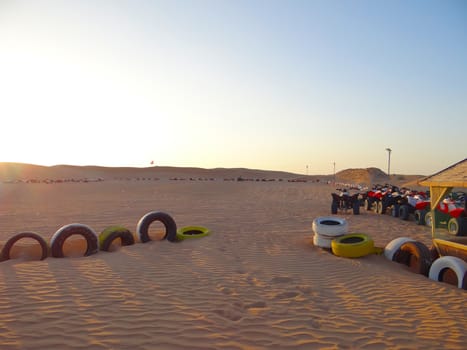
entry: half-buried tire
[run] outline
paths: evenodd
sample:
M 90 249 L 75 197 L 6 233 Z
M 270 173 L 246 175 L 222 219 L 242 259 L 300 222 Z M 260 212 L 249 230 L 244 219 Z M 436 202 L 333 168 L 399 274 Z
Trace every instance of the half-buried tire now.
M 73 235 L 79 235 L 83 236 L 86 240 L 87 244 L 87 249 L 83 256 L 88 256 L 97 253 L 99 249 L 98 242 L 98 237 L 94 230 L 87 226 L 82 224 L 76 224 L 72 224 L 66 225 L 61 228 L 52 236 L 50 245 L 51 247 L 51 253 L 53 257 L 60 258 L 64 257 L 63 249 L 63 245 L 66 239 Z
M 401 237 L 394 239 L 387 244 L 384 249 L 384 254 L 387 259 L 393 262 L 393 258 L 396 253 L 404 243 L 414 241 L 413 239 L 406 237 Z
M 428 276 L 429 272 L 432 262 L 432 255 L 430 251 L 423 243 L 416 241 L 410 241 L 402 244 L 393 256 L 393 261 L 406 265 L 414 272 L 423 275 Z
M 342 257 L 351 258 L 356 258 L 365 256 L 371 254 L 375 252 L 374 242 L 368 235 L 364 234 L 347 234 L 332 240 L 331 245 L 332 251 L 334 255 Z
M 177 232 L 176 237 L 177 241 L 181 241 L 187 239 L 204 237 L 209 235 L 210 233 L 209 229 L 199 226 L 188 226 L 177 230 Z
M 149 225 L 156 221 L 159 221 L 165 226 L 166 232 L 163 239 L 166 239 L 171 242 L 175 242 L 177 240 L 176 236 L 177 232 L 176 224 L 174 220 L 169 214 L 162 212 L 151 212 L 144 215 L 139 221 L 137 225 L 137 234 L 139 239 L 142 243 L 146 243 L 150 241 L 149 232 Z
M 109 251 L 111 245 L 116 239 L 120 239 L 122 246 L 134 245 L 135 241 L 133 234 L 129 230 L 124 227 L 120 226 L 112 226 L 107 228 L 99 234 L 99 246 L 100 250 L 105 251 Z
M 40 244 L 42 252 L 40 260 L 46 259 L 48 255 L 48 245 L 44 238 L 38 234 L 33 232 L 23 232 L 16 234 L 9 239 L 8 240 L 3 247 L 0 256 L 0 261 L 10 260 L 10 252 L 14 244 L 19 240 L 23 238 L 31 238 L 35 240 Z
M 467 263 L 461 259 L 453 256 L 443 256 L 433 262 L 429 272 L 429 278 L 436 281 L 449 283 L 455 285 L 459 288 L 467 290 Z

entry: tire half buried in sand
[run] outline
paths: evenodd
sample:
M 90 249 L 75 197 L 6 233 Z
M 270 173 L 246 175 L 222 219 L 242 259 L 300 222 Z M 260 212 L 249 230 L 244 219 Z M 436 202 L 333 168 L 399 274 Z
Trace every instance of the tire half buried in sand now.
M 135 241 L 133 234 L 129 230 L 124 227 L 120 226 L 112 226 L 107 228 L 99 234 L 99 246 L 100 250 L 105 251 L 109 251 L 110 247 L 115 239 L 121 239 L 121 245 L 123 246 L 134 245 Z
M 351 258 L 356 258 L 366 256 L 375 253 L 375 249 L 373 240 L 369 236 L 365 234 L 349 234 L 333 239 L 331 245 L 332 251 L 334 255 L 342 257 Z
M 176 240 L 177 229 L 176 224 L 173 218 L 169 214 L 162 212 L 151 212 L 144 215 L 139 221 L 137 225 L 137 233 L 139 240 L 143 243 L 149 242 L 151 240 L 149 236 L 149 225 L 156 221 L 160 221 L 164 225 L 166 230 L 164 238 L 171 242 L 175 242 Z
M 48 255 L 48 245 L 44 238 L 38 234 L 33 232 L 21 232 L 13 236 L 7 241 L 2 249 L 0 257 L 0 261 L 10 260 L 10 253 L 11 249 L 15 243 L 19 240 L 23 238 L 31 238 L 35 240 L 40 244 L 42 252 L 40 260 L 46 259 Z
M 207 236 L 210 234 L 210 230 L 204 227 L 198 226 L 188 226 L 177 230 L 177 241 L 185 240 L 186 239 L 199 238 Z
M 395 254 L 400 248 L 404 243 L 414 241 L 414 239 L 407 237 L 400 237 L 395 239 L 394 239 L 387 244 L 384 249 L 384 254 L 387 259 L 391 261 L 393 261 L 394 256 Z
M 433 280 L 442 282 L 446 282 L 457 285 L 457 287 L 467 290 L 467 263 L 461 259 L 456 257 L 450 256 L 444 256 L 436 260 L 435 260 L 431 266 L 429 273 L 429 278 Z
M 403 264 L 409 267 L 413 272 L 424 275 L 424 276 L 428 276 L 429 272 L 432 262 L 432 254 L 428 248 L 422 243 L 417 241 L 410 241 L 402 244 L 398 250 L 394 253 L 393 257 L 393 261 Z
M 87 244 L 87 249 L 83 256 L 88 256 L 97 253 L 99 249 L 98 244 L 98 237 L 94 230 L 87 226 L 82 224 L 70 224 L 62 227 L 52 236 L 50 246 L 51 244 L 51 253 L 53 257 L 60 258 L 64 257 L 63 249 L 63 245 L 66 239 L 73 235 L 79 235 L 83 236 L 86 240 Z

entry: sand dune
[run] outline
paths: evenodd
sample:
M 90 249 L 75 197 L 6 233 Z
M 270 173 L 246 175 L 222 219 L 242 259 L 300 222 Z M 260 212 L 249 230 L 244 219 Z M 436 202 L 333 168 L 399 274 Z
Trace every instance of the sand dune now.
M 423 175 L 415 175 L 393 174 L 389 175 L 378 168 L 365 168 L 363 169 L 345 169 L 336 173 L 336 181 L 346 182 L 356 184 L 362 184 L 368 186 L 379 184 L 389 184 L 401 187 L 407 187 L 413 189 L 421 189 L 417 181 L 424 177 Z
M 41 166 L 29 164 L 15 163 L 0 163 L 0 181 L 15 181 L 19 180 L 26 181 L 32 179 L 42 180 L 49 179 L 82 179 L 86 178 L 91 179 L 101 178 L 106 180 L 147 179 L 152 179 L 156 178 L 165 179 L 173 178 L 196 179 L 236 179 L 240 177 L 247 179 L 289 179 L 303 176 L 287 172 L 249 169 L 243 168 L 221 168 L 209 169 L 189 167 L 154 166 L 141 168 L 127 167 L 78 166 L 67 165 L 47 166 Z
M 173 181 L 162 179 L 158 181 L 107 181 L 96 183 L 28 184 L 0 184 L 0 246 L 14 233 L 27 230 L 37 232 L 49 239 L 59 227 L 74 222 L 86 224 L 98 232 L 111 225 L 123 225 L 133 232 L 140 217 L 152 210 L 165 211 L 173 216 L 178 226 L 201 225 L 211 228 L 212 236 L 176 243 L 159 241 L 123 247 L 114 252 L 103 252 L 87 257 L 30 261 L 36 245 L 26 252 L 25 242 L 19 242 L 13 259 L 0 263 L 0 349 L 130 349 L 464 349 L 467 342 L 467 319 L 466 292 L 452 286 L 434 282 L 378 255 L 355 259 L 339 258 L 312 245 L 311 223 L 316 216 L 329 216 L 332 187 L 321 183 L 193 181 Z M 430 245 L 430 229 L 386 216 L 365 212 L 361 215 L 341 214 L 349 221 L 350 231 L 368 233 L 379 247 L 396 237 L 409 236 Z M 68 254 L 80 255 L 82 244 L 78 241 L 70 244 Z

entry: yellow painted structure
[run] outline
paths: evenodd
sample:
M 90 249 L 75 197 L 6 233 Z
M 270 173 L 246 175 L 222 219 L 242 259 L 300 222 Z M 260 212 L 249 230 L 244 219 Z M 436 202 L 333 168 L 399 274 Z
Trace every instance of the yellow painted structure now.
M 436 219 L 436 213 L 435 209 L 442 199 L 455 188 L 467 188 L 467 158 L 439 172 L 425 178 L 419 181 L 419 185 L 429 187 L 430 191 L 432 220 L 432 233 L 433 243 L 441 255 L 452 255 L 457 256 L 467 261 L 467 237 L 460 237 L 452 238 L 445 234 L 438 232 L 435 225 Z

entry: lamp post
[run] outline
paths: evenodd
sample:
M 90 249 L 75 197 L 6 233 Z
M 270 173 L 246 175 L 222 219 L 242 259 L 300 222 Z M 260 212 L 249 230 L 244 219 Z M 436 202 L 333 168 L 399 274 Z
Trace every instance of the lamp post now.
M 333 163 L 333 175 L 334 183 L 336 181 L 335 174 L 335 167 L 336 163 L 334 161 Z
M 388 153 L 388 173 L 387 171 L 388 177 L 390 177 L 390 164 L 391 154 L 392 150 L 390 148 L 386 148 L 386 150 Z

